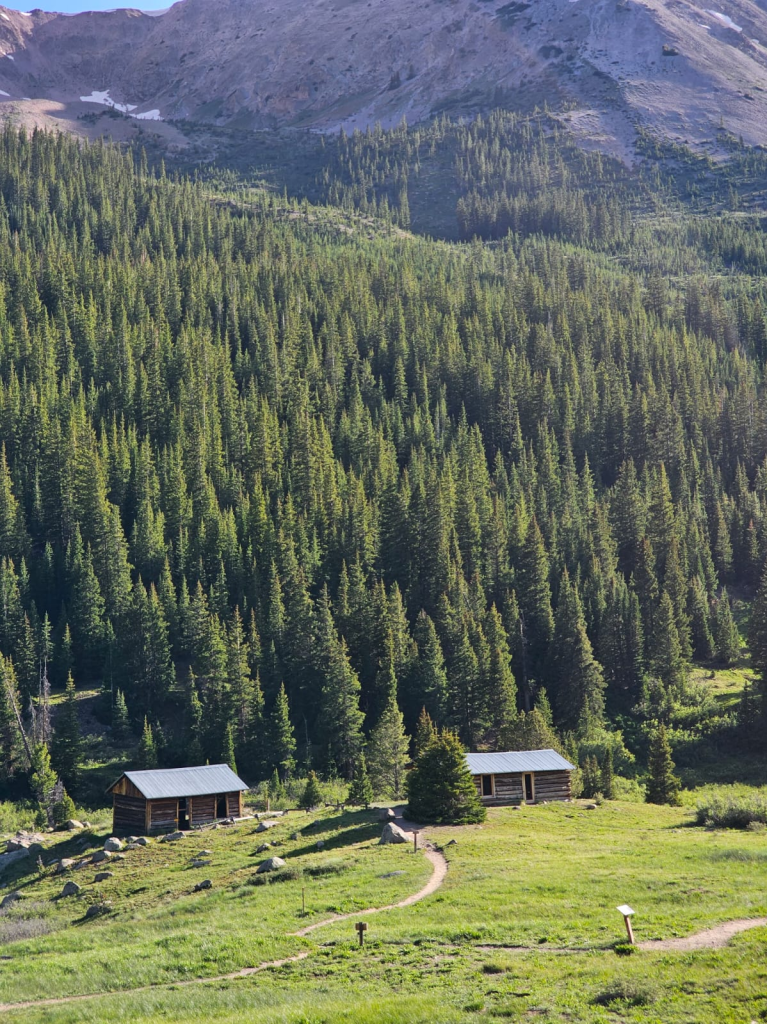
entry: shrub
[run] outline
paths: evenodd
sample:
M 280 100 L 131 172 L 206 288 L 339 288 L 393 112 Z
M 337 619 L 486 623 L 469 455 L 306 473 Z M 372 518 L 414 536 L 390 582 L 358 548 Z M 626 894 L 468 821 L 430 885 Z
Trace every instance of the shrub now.
M 619 979 L 608 988 L 599 993 L 592 1001 L 594 1005 L 605 1006 L 609 1007 L 613 1004 L 618 1003 L 633 1007 L 646 1006 L 654 1002 L 656 997 L 653 989 L 648 985 L 625 979 Z
M 767 792 L 762 790 L 749 793 L 720 792 L 714 794 L 704 801 L 699 803 L 696 810 L 696 820 L 699 825 L 711 825 L 715 827 L 745 829 L 752 825 L 767 825 Z
M 300 804 L 302 808 L 308 809 L 319 806 L 322 802 L 322 795 L 316 774 L 310 770 L 307 780 L 306 785 L 301 797 Z
M 339 860 L 330 860 L 323 863 L 306 867 L 305 873 L 311 877 L 319 877 L 327 875 L 337 875 L 349 869 L 349 864 Z
M 636 946 L 627 942 L 618 942 L 613 947 L 615 953 L 620 956 L 627 956 L 635 954 L 637 950 Z
M 0 920 L 0 945 L 35 938 L 49 934 L 52 930 L 50 923 L 42 918 L 30 918 L 22 919 L 17 918 L 9 920 Z

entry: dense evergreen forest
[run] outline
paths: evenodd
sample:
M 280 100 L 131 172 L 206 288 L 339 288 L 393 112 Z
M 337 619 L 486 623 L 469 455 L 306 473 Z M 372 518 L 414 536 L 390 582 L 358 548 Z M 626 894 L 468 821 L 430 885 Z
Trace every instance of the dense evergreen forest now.
M 633 176 L 598 155 L 581 154 L 545 128 L 499 117 L 476 125 L 376 133 L 328 142 L 323 207 L 262 195 L 240 202 L 206 182 L 172 178 L 114 147 L 4 129 L 0 141 L 0 794 L 22 796 L 47 747 L 68 790 L 78 793 L 82 758 L 74 688 L 99 687 L 99 712 L 115 757 L 165 766 L 227 760 L 250 782 L 314 770 L 351 779 L 364 757 L 384 790 L 418 729 L 449 725 L 470 749 L 556 745 L 591 771 L 595 755 L 627 776 L 646 760 L 649 735 L 662 723 L 675 748 L 764 751 L 767 732 L 767 575 L 767 459 L 765 239 L 759 218 L 730 211 L 700 216 L 697 198 L 647 212 L 654 171 Z M 459 146 L 455 216 L 466 245 L 407 234 L 414 164 L 439 131 Z M 753 602 L 750 636 L 755 679 L 736 710 L 725 710 L 687 674 L 689 664 L 729 665 L 741 658 L 741 638 L 730 601 L 734 594 Z M 52 716 L 51 697 L 70 681 L 63 703 Z M 363 218 L 351 229 L 335 203 Z M 364 226 L 374 215 L 390 226 L 377 232 Z

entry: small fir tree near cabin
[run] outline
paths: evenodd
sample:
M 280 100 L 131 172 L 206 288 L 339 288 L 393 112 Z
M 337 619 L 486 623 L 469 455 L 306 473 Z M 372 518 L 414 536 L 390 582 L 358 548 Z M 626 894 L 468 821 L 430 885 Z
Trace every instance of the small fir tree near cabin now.
M 148 770 L 158 768 L 158 757 L 154 739 L 152 729 L 145 716 L 142 735 L 137 750 L 136 761 L 138 769 L 143 770 Z
M 76 785 L 82 744 L 78 717 L 76 692 L 71 672 L 67 681 L 63 707 L 57 719 L 51 746 L 51 759 L 53 767 L 66 786 L 72 788 Z
M 307 810 L 321 805 L 323 801 L 322 795 L 317 777 L 315 771 L 310 771 L 307 780 L 299 805 Z
M 462 745 L 455 733 L 444 729 L 420 754 L 416 766 L 409 774 L 407 784 L 409 802 L 405 815 L 412 820 L 427 824 L 467 824 L 485 821 L 486 809 L 480 802 L 474 782 L 467 766 Z
M 354 806 L 361 806 L 367 809 L 373 798 L 373 788 L 368 775 L 366 761 L 364 753 L 361 753 L 355 766 L 354 773 L 349 789 L 347 801 Z
M 608 746 L 606 750 L 601 768 L 601 791 L 605 799 L 613 800 L 614 792 L 614 764 L 612 747 Z
M 661 724 L 652 738 L 649 757 L 649 775 L 646 799 L 648 803 L 674 805 L 678 804 L 680 783 L 678 778 L 674 774 L 674 763 L 671 756 L 671 748 L 669 743 L 665 726 Z

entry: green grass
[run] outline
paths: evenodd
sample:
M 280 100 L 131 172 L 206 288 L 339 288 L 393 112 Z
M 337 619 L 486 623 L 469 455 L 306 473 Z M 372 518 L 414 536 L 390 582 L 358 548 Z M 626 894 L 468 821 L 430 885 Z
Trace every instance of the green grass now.
M 397 1022 L 489 1020 L 638 1021 L 689 1024 L 757 1020 L 767 1007 L 767 929 L 739 936 L 725 950 L 616 956 L 612 946 L 624 937 L 617 905 L 628 901 L 634 908 L 637 940 L 685 935 L 731 918 L 767 915 L 767 842 L 762 834 L 694 828 L 691 808 L 666 808 L 615 801 L 588 812 L 579 804 L 491 809 L 486 825 L 428 831 L 443 848 L 451 866 L 442 889 L 421 903 L 368 918 L 367 945 L 358 949 L 352 921 L 333 923 L 300 940 L 287 933 L 330 914 L 393 902 L 419 889 L 429 875 L 429 865 L 407 847 L 377 847 L 379 825 L 370 813 L 290 815 L 265 837 L 283 843 L 274 850 L 302 874 L 294 881 L 255 887 L 246 884 L 261 856 L 251 822 L 131 853 L 114 867 L 115 878 L 97 888 L 115 904 L 112 917 L 81 924 L 83 904 L 95 898 L 91 870 L 72 874 L 88 895 L 59 903 L 45 918 L 52 934 L 4 946 L 0 952 L 13 958 L 0 964 L 0 1002 L 76 993 L 123 989 L 214 975 L 306 950 L 308 959 L 237 981 L 160 988 L 8 1014 L 8 1019 L 29 1022 L 151 1021 L 282 1022 L 316 1024 L 347 1020 Z M 61 888 L 62 878 L 20 878 L 29 900 L 48 901 Z M 189 869 L 189 857 L 203 848 L 212 849 L 212 867 Z M 193 883 L 205 875 L 215 881 L 212 891 L 191 895 Z M 57 838 L 57 852 L 68 852 L 78 839 Z M 301 917 L 301 886 L 307 891 L 307 919 Z M 326 850 L 316 851 L 317 837 L 326 840 Z M 302 839 L 287 838 L 302 825 Z M 332 872 L 315 872 L 332 861 Z

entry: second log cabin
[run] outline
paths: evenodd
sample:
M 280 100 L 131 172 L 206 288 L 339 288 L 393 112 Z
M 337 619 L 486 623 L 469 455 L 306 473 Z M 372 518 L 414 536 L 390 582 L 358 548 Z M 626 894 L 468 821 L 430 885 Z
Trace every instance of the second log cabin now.
M 466 762 L 477 788 L 478 794 L 483 804 L 492 805 L 565 801 L 571 799 L 571 776 L 574 766 L 553 749 L 527 751 L 511 751 L 492 753 L 466 753 Z

